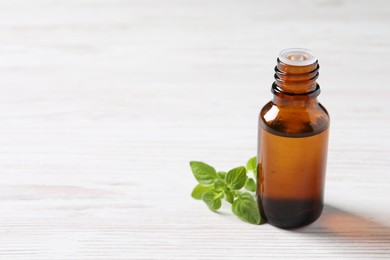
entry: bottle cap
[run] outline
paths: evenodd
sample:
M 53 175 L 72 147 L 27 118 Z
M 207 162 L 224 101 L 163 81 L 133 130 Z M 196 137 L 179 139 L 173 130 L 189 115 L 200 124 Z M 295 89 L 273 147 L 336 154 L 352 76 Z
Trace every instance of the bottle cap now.
M 307 49 L 299 48 L 290 48 L 281 51 L 278 57 L 280 61 L 288 65 L 297 66 L 305 66 L 310 65 L 316 62 L 317 58 L 314 56 L 313 52 Z

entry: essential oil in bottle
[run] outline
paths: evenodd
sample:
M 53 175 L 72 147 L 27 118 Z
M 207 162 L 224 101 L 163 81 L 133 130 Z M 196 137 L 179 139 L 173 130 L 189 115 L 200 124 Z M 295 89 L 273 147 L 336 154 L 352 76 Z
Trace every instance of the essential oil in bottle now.
M 320 86 L 316 83 L 319 73 L 319 65 L 317 60 L 310 50 L 294 48 L 283 50 L 279 55 L 275 69 L 275 81 L 272 86 L 271 90 L 274 95 L 273 99 L 262 108 L 259 118 L 258 141 L 258 179 L 257 196 L 262 218 L 272 225 L 283 228 L 294 228 L 310 224 L 320 216 L 323 208 L 323 202 L 329 126 L 330 118 L 325 108 L 317 101 L 317 97 L 320 93 Z

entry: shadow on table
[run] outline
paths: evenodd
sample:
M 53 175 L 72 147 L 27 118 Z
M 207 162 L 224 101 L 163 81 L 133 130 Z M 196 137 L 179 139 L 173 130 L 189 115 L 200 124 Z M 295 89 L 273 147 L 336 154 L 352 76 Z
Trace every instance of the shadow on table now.
M 390 227 L 369 219 L 330 205 L 325 205 L 322 215 L 315 223 L 309 226 L 295 230 L 295 232 L 313 235 L 314 236 L 321 236 L 325 235 L 332 237 L 344 239 L 350 242 L 356 242 L 369 243 L 372 247 L 381 246 L 387 246 L 390 250 Z

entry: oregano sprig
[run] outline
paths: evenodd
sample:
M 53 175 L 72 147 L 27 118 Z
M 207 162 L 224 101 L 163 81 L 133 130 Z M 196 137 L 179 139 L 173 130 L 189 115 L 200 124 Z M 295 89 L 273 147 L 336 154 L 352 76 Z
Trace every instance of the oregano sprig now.
M 247 161 L 246 167 L 242 166 L 234 168 L 227 172 L 221 171 L 217 172 L 214 167 L 199 161 L 191 161 L 190 166 L 195 178 L 199 183 L 192 191 L 191 196 L 195 199 L 204 201 L 210 210 L 215 211 L 221 208 L 223 198 L 229 203 L 232 204 L 232 212 L 241 219 L 252 224 L 260 224 L 261 219 L 258 207 L 253 194 L 256 190 L 257 168 L 256 156 Z M 254 179 L 248 176 L 248 172 L 252 172 Z M 248 191 L 243 191 L 244 189 Z

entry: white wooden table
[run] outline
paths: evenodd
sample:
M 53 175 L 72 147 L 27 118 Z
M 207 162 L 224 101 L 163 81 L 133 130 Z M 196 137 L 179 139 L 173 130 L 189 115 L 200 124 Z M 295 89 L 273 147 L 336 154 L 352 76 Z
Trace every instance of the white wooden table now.
M 361 259 L 390 258 L 390 90 L 389 86 L 390 50 L 390 1 L 325 0 L 319 1 L 178 1 L 79 1 L 26 1 L 0 1 L 0 259 L 272 259 Z M 271 97 L 270 89 L 277 53 L 282 49 L 295 46 L 313 49 L 319 58 L 321 66 L 319 82 L 322 88 L 321 101 L 328 109 L 332 118 L 326 189 L 326 206 L 322 217 L 312 225 L 293 231 L 281 230 L 267 224 L 258 226 L 247 224 L 234 217 L 226 205 L 218 214 L 210 212 L 203 203 L 192 199 L 190 193 L 195 182 L 188 164 L 189 160 L 200 160 L 226 170 L 243 164 L 256 153 L 258 111 Z

